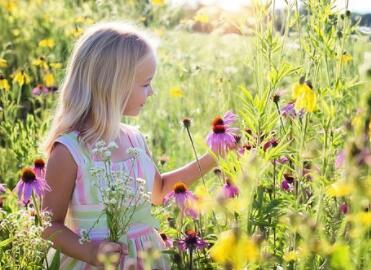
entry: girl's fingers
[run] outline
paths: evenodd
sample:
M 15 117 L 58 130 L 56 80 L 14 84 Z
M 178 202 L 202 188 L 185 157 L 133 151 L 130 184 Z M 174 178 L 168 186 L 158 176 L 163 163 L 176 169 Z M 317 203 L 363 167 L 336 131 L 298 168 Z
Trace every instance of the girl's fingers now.
M 128 253 L 128 249 L 127 245 L 126 245 L 122 243 L 120 243 L 121 247 L 121 251 L 123 255 L 127 255 Z

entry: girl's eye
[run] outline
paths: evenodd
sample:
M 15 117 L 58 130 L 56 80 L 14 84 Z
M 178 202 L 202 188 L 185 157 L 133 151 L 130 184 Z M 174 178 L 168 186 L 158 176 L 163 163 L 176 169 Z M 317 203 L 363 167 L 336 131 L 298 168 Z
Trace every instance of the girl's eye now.
M 146 87 L 145 88 L 150 86 L 150 84 L 147 84 L 142 87 Z

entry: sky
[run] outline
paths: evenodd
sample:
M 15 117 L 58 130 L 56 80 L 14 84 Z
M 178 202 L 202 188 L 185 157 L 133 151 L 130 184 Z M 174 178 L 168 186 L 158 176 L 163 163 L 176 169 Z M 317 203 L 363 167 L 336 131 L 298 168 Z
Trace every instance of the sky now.
M 194 4 L 199 2 L 208 5 L 216 5 L 224 9 L 232 11 L 237 10 L 242 6 L 247 4 L 254 0 L 169 0 L 170 2 L 175 3 L 185 3 Z M 371 0 L 349 0 L 349 6 L 348 8 L 350 11 L 362 13 L 371 13 Z M 336 6 L 340 9 L 344 9 L 346 0 L 336 0 Z M 284 0 L 276 0 L 276 7 L 279 8 L 285 7 L 286 4 Z M 290 2 L 293 2 L 293 0 L 286 0 Z

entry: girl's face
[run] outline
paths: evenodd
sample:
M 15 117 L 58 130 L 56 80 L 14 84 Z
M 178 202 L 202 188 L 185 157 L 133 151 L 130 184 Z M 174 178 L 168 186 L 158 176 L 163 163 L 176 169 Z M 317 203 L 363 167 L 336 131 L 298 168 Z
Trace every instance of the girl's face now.
M 138 115 L 141 109 L 144 105 L 148 97 L 152 95 L 153 93 L 151 82 L 156 70 L 156 59 L 153 53 L 151 51 L 143 60 L 138 66 L 134 80 L 133 90 L 130 96 L 127 104 L 123 114 L 129 116 L 134 116 Z

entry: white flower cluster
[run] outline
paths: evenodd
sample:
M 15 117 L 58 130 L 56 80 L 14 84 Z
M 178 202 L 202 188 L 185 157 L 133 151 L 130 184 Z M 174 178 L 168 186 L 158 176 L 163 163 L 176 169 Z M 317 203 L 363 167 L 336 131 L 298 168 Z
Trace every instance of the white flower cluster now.
M 131 220 L 136 210 L 144 204 L 150 202 L 150 193 L 146 192 L 146 180 L 136 177 L 134 167 L 136 159 L 139 157 L 139 150 L 136 148 L 129 148 L 127 152 L 132 162 L 131 167 L 128 172 L 123 166 L 113 169 L 110 158 L 112 149 L 118 147 L 113 143 L 106 146 L 103 141 L 99 141 L 93 149 L 93 153 L 98 155 L 102 158 L 104 165 L 101 167 L 97 165 L 89 169 L 94 178 L 94 183 L 99 192 L 100 199 L 103 204 L 103 213 L 107 220 L 107 225 L 110 232 L 109 236 L 109 240 L 116 241 L 127 231 Z M 99 221 L 99 217 L 92 227 L 87 231 L 84 230 L 80 232 L 81 237 L 79 242 L 82 244 L 89 240 L 89 233 Z
M 139 156 L 140 150 L 137 148 L 131 147 L 127 149 L 127 154 L 131 157 L 129 158 L 137 159 Z
M 91 241 L 89 234 L 89 233 L 86 229 L 82 229 L 81 228 L 80 233 L 79 243 L 82 244 L 86 243 Z
M 110 142 L 107 146 L 103 140 L 99 140 L 94 146 L 92 150 L 92 152 L 94 155 L 98 155 L 101 159 L 105 161 L 110 160 L 112 153 L 113 150 L 119 147 L 117 145 L 115 142 Z

